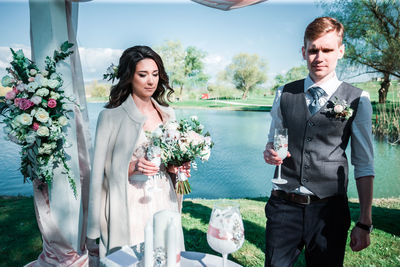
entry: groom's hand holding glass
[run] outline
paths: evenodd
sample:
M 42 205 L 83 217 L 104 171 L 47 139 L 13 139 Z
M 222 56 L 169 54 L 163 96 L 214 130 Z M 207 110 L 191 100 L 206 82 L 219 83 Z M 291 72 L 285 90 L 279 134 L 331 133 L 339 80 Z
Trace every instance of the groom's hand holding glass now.
M 263 153 L 265 162 L 268 164 L 275 165 L 277 166 L 282 164 L 283 163 L 283 159 L 279 157 L 277 152 L 274 150 L 274 146 L 273 142 L 270 142 L 266 144 L 266 146 L 265 150 Z M 289 151 L 287 154 L 287 158 L 292 156 L 291 155 Z

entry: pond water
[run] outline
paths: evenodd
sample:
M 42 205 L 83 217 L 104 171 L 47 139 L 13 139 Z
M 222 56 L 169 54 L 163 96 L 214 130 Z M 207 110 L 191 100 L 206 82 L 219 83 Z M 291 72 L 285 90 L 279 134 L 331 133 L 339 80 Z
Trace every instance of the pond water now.
M 197 115 L 211 135 L 215 144 L 208 162 L 198 164 L 198 170 L 193 171 L 190 180 L 192 187 L 192 193 L 187 197 L 194 198 L 235 198 L 269 196 L 271 188 L 271 183 L 274 167 L 264 163 L 262 154 L 267 138 L 267 134 L 271 119 L 268 112 L 254 112 L 196 109 L 176 109 L 177 118 L 186 118 L 192 115 Z M 374 141 L 376 179 L 374 185 L 374 197 L 400 197 L 400 147 L 392 146 L 386 143 Z M 20 162 L 19 147 L 11 142 L 4 140 L 4 133 L 0 130 L 0 195 L 32 195 L 32 185 L 28 183 L 24 184 L 22 176 L 19 171 Z M 91 133 L 94 137 L 97 117 L 104 104 L 100 103 L 88 103 Z M 350 166 L 350 172 L 348 193 L 349 197 L 357 197 L 357 192 L 353 175 L 353 168 Z

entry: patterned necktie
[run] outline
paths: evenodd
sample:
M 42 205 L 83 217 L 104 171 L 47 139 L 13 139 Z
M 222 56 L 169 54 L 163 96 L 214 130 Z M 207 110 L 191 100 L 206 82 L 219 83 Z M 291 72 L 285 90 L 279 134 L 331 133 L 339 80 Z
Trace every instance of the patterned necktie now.
M 309 105 L 308 107 L 310 112 L 312 115 L 316 113 L 321 107 L 320 103 L 319 105 L 319 100 L 322 95 L 324 94 L 324 90 L 322 88 L 318 87 L 313 87 L 308 90 L 313 99 Z

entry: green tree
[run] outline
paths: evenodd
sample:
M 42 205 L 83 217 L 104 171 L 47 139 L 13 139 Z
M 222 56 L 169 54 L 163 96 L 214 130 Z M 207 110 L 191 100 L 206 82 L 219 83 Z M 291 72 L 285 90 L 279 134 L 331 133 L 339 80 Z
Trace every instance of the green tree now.
M 255 54 L 251 55 L 245 53 L 241 53 L 233 57 L 231 64 L 227 65 L 226 72 L 227 78 L 230 79 L 237 89 L 243 91 L 242 99 L 246 99 L 248 92 L 254 89 L 258 85 L 263 83 L 267 81 L 267 62 Z
M 355 1 L 347 0 L 337 0 L 333 2 L 328 2 L 322 1 L 321 4 L 327 15 L 338 19 L 345 26 L 345 31 L 344 42 L 346 46 L 346 51 L 345 55 L 346 61 L 349 65 L 360 67 L 360 70 L 365 73 L 380 73 L 384 76 L 379 91 L 379 103 L 385 103 L 390 84 L 390 77 L 395 77 L 400 78 L 400 1 L 396 0 L 359 0 Z
M 297 66 L 299 67 L 294 67 L 292 68 L 283 75 L 281 74 L 276 75 L 274 79 L 275 81 L 274 85 L 272 88 L 273 92 L 274 91 L 281 86 L 294 81 L 305 78 L 308 74 L 308 70 L 306 66 Z
M 94 80 L 91 85 L 89 85 L 91 97 L 108 97 L 110 92 L 110 88 L 107 85 L 98 83 L 98 81 L 96 80 Z
M 165 68 L 170 80 L 171 86 L 174 87 L 176 86 L 183 87 L 185 74 L 184 65 L 185 52 L 182 45 L 179 41 L 167 41 L 162 45 L 155 48 L 155 49 L 160 55 L 163 61 Z
M 190 84 L 195 85 L 205 86 L 209 79 L 208 75 L 204 73 L 204 65 L 203 61 L 206 56 L 206 52 L 203 51 L 193 46 L 188 46 L 185 51 L 184 64 L 184 74 L 187 79 L 186 83 Z M 180 94 L 182 94 L 182 86 Z
M 203 61 L 206 55 L 205 52 L 193 46 L 190 46 L 184 49 L 180 41 L 166 41 L 164 44 L 156 48 L 156 50 L 162 58 L 172 86 L 180 88 L 180 94 L 181 96 L 185 85 L 205 85 L 209 78 L 204 72 L 204 65 Z

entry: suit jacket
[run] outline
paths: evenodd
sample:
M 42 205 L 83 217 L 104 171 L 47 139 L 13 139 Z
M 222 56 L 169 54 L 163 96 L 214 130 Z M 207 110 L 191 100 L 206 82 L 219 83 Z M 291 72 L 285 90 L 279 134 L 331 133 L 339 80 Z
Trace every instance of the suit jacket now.
M 104 257 L 111 249 L 130 244 L 129 216 L 127 198 L 128 173 L 129 163 L 137 143 L 138 137 L 146 118 L 139 110 L 130 95 L 120 106 L 112 109 L 106 109 L 100 112 L 97 124 L 94 153 L 90 183 L 89 206 L 87 237 L 94 239 L 100 237 L 100 257 Z M 160 113 L 164 122 L 170 120 L 175 120 L 175 115 L 172 108 L 159 105 L 153 98 L 152 101 Z

